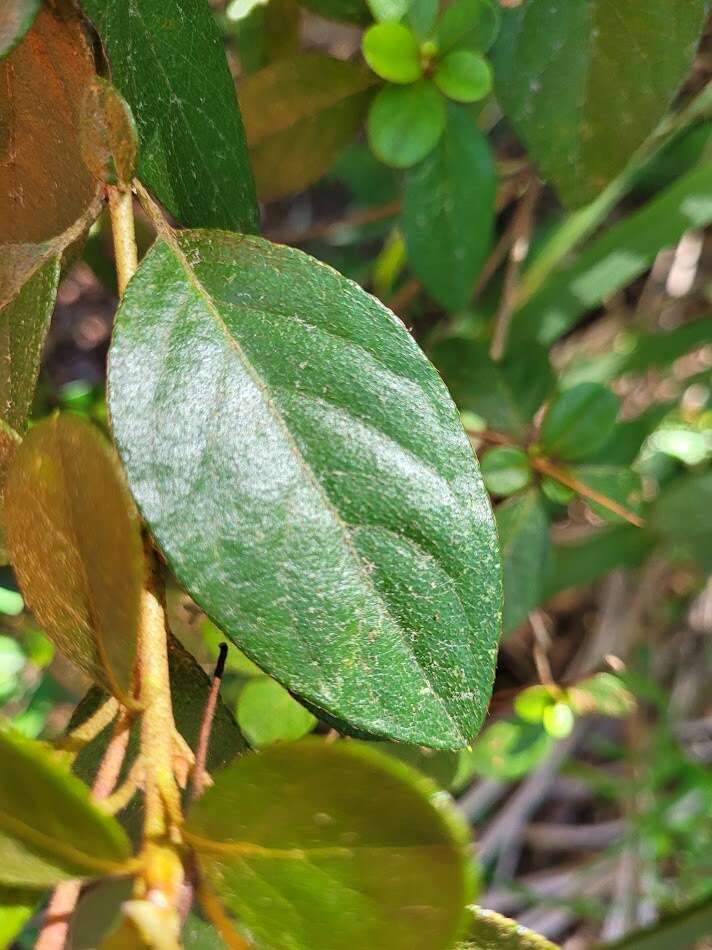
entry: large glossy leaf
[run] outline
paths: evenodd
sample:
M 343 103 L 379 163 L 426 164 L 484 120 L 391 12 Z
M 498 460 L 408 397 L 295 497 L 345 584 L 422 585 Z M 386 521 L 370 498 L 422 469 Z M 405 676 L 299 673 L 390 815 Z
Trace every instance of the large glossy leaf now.
M 22 39 L 31 26 L 41 6 L 41 0 L 5 0 L 0 10 L 0 58 L 6 56 Z
M 25 430 L 40 367 L 41 354 L 53 309 L 60 271 L 59 258 L 53 255 L 29 276 L 16 297 L 0 308 L 0 419 L 20 432 Z
M 441 791 L 402 763 L 353 741 L 327 745 L 318 740 L 306 740 L 248 756 L 215 777 L 215 785 L 190 810 L 186 828 L 189 841 L 197 848 L 200 866 L 227 906 L 249 928 L 260 944 L 279 950 L 348 950 L 354 947 L 387 947 L 391 950 L 446 950 L 462 930 L 465 905 L 473 889 L 471 858 L 466 851 L 468 832 Z
M 468 743 L 482 722 L 491 687 L 499 622 L 499 566 L 493 518 L 472 451 L 441 380 L 394 315 L 354 284 L 303 253 L 255 239 L 214 232 L 185 232 L 159 241 L 143 261 L 120 307 L 111 357 L 110 402 L 115 435 L 135 497 L 173 569 L 192 596 L 253 660 L 301 697 L 367 731 L 428 745 L 458 747 Z
M 78 417 L 54 415 L 33 428 L 12 458 L 5 490 L 5 522 L 9 556 L 26 602 L 51 640 L 85 672 L 125 701 L 130 692 L 143 574 L 142 545 L 138 520 L 113 456 L 98 432 Z
M 62 232 L 84 213 L 95 193 L 95 181 L 82 159 L 79 141 L 79 115 L 84 91 L 94 72 L 93 57 L 80 20 L 67 0 L 55 0 L 43 5 L 33 25 L 21 43 L 0 64 L 0 243 L 42 242 Z
M 4 779 L 0 785 L 0 884 L 45 888 L 67 878 L 95 877 L 120 872 L 129 857 L 129 842 L 117 822 L 92 803 L 88 788 L 61 765 L 49 747 L 6 730 L 0 730 L 0 765 Z
M 504 9 L 501 29 L 495 48 L 495 69 L 499 102 L 547 179 L 551 179 L 566 204 L 577 205 L 592 199 L 624 166 L 662 118 L 691 65 L 704 20 L 707 0 L 626 0 L 625 4 L 604 0 L 527 0 L 513 9 Z
M 112 80 L 132 108 L 138 127 L 141 146 L 139 176 L 178 220 L 189 226 L 221 227 L 250 232 L 258 229 L 258 213 L 243 128 L 234 87 L 216 23 L 205 0 L 109 0 L 84 0 L 83 6 L 101 35 L 111 66 Z
M 445 132 L 434 150 L 419 164 L 407 171 L 402 222 L 409 262 L 414 272 L 437 302 L 452 310 L 465 306 L 473 295 L 475 282 L 490 247 L 493 226 L 496 177 L 492 156 L 486 139 L 478 130 L 473 118 L 464 107 L 450 104 Z
M 528 614 L 542 599 L 543 587 L 550 547 L 548 520 L 537 489 L 531 489 L 520 495 L 516 495 L 497 507 L 496 514 L 502 553 L 504 581 L 504 604 L 503 631 L 506 635 L 525 620 Z
M 481 416 L 490 428 L 519 437 L 523 436 L 532 418 L 553 387 L 554 379 L 546 349 L 535 344 L 521 348 L 511 348 L 503 360 L 496 362 L 492 360 L 486 347 L 481 343 L 458 337 L 451 337 L 437 343 L 429 354 L 448 385 L 459 408 Z
M 641 209 L 613 226 L 579 255 L 572 263 L 553 275 L 541 288 L 516 314 L 512 330 L 514 337 L 534 338 L 545 344 L 550 344 L 569 329 L 586 313 L 598 307 L 605 299 L 630 283 L 646 270 L 662 248 L 675 245 L 686 231 L 704 228 L 712 219 L 712 163 L 706 162 L 676 181 Z
M 239 86 L 239 95 L 259 196 L 264 200 L 270 200 L 304 189 L 328 171 L 342 152 L 352 141 L 365 116 L 372 89 L 377 81 L 376 77 L 363 66 L 319 54 L 309 54 L 278 61 L 246 78 Z

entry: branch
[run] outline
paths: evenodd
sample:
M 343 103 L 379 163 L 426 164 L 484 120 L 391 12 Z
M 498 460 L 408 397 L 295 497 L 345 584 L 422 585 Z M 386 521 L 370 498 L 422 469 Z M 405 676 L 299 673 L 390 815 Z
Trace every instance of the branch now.
M 201 725 L 194 767 L 192 775 L 191 794 L 192 799 L 197 799 L 202 795 L 205 785 L 207 755 L 221 681 L 224 671 L 228 648 L 226 643 L 220 643 L 219 654 L 214 672 L 210 690 L 207 698 Z

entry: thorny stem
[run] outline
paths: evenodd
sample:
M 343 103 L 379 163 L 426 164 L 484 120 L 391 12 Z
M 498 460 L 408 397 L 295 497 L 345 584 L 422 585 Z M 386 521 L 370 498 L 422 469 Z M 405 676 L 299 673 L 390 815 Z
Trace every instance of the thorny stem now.
M 81 883 L 77 881 L 68 881 L 56 887 L 50 900 L 46 911 L 43 925 L 34 950 L 61 950 L 65 945 L 68 933 L 70 920 L 80 895 Z M 127 749 L 132 715 L 129 711 L 122 709 L 96 775 L 92 788 L 93 797 L 98 801 L 104 801 L 112 792 L 118 780 Z M 111 705 L 108 701 L 97 712 L 101 712 Z M 102 727 L 93 734 L 98 735 Z M 96 714 L 88 722 L 95 720 Z
M 130 187 L 107 186 L 113 240 L 114 244 L 115 258 L 119 295 L 122 296 L 130 279 L 136 271 L 138 264 L 133 209 L 133 196 Z
M 191 795 L 194 800 L 198 798 L 203 794 L 205 783 L 206 765 L 210 739 L 221 681 L 224 671 L 228 648 L 226 643 L 221 643 L 218 657 L 202 720 L 195 761 L 192 776 Z

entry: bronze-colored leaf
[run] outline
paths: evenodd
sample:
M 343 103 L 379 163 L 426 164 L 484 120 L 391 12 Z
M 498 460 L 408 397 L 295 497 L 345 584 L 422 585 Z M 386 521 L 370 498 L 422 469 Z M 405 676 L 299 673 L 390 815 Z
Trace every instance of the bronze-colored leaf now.
M 0 243 L 42 242 L 66 230 L 85 212 L 95 193 L 95 181 L 82 159 L 79 141 L 79 111 L 85 88 L 94 73 L 93 56 L 80 19 L 68 0 L 49 0 L 42 7 L 32 27 L 18 46 L 0 64 Z
M 134 173 L 138 152 L 138 133 L 130 107 L 115 87 L 101 77 L 94 77 L 93 81 L 88 85 L 83 98 L 80 120 L 80 139 L 83 158 L 89 169 L 98 181 L 114 184 L 130 182 Z
M 138 519 L 114 457 L 96 430 L 78 417 L 54 415 L 33 428 L 13 457 L 5 489 L 5 522 L 9 555 L 25 601 L 56 646 L 98 683 L 125 702 L 130 694 L 143 573 L 142 547 Z

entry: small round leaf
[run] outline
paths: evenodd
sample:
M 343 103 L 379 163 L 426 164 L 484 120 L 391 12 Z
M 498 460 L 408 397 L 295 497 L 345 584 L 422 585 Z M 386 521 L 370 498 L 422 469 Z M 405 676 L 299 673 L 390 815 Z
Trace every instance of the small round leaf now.
M 526 453 L 521 449 L 515 446 L 500 446 L 490 450 L 481 460 L 481 470 L 487 489 L 494 494 L 505 496 L 513 494 L 532 483 L 532 473 Z
M 542 447 L 548 454 L 568 460 L 577 460 L 594 454 L 607 441 L 613 430 L 619 406 L 617 397 L 608 389 L 598 383 L 582 383 L 565 391 L 553 400 L 547 411 L 541 426 L 540 439 Z
M 374 153 L 386 164 L 399 168 L 406 168 L 415 164 L 431 152 L 439 140 L 445 128 L 446 118 L 445 102 L 436 88 L 426 79 L 404 87 L 386 87 L 379 92 L 372 104 L 368 118 L 368 138 Z
M 366 61 L 373 71 L 382 78 L 394 83 L 405 84 L 414 82 L 420 78 L 422 73 L 419 45 L 414 35 L 405 25 L 394 22 L 384 22 L 375 25 L 368 29 L 362 38 L 362 51 Z
M 249 681 L 240 694 L 237 706 L 237 717 L 240 728 L 250 744 L 256 748 L 267 746 L 280 742 L 289 742 L 302 738 L 316 726 L 317 719 L 272 678 L 262 676 Z
M 515 697 L 514 704 L 514 710 L 519 717 L 527 722 L 537 724 L 541 723 L 545 710 L 555 703 L 556 699 L 551 689 L 544 686 L 533 686 L 524 690 Z
M 467 50 L 457 50 L 447 55 L 439 64 L 434 75 L 434 81 L 443 93 L 452 100 L 464 103 L 470 103 L 483 99 L 491 91 L 493 82 L 491 68 L 485 59 L 478 54 Z
M 542 718 L 542 723 L 547 733 L 554 738 L 561 739 L 567 737 L 572 731 L 575 719 L 574 713 L 569 705 L 563 702 L 558 702 L 549 706 L 543 711 Z

